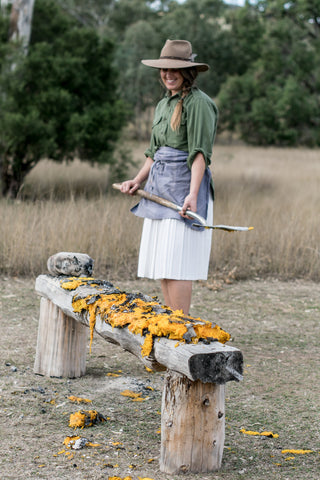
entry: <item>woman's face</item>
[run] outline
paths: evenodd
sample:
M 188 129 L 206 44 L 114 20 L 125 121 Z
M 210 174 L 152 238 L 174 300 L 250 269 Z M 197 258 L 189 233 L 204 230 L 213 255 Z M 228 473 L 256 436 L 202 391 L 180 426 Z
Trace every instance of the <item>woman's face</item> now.
M 184 82 L 184 78 L 181 73 L 179 69 L 161 69 L 160 71 L 161 79 L 165 86 L 172 94 L 173 95 L 181 91 L 183 82 Z

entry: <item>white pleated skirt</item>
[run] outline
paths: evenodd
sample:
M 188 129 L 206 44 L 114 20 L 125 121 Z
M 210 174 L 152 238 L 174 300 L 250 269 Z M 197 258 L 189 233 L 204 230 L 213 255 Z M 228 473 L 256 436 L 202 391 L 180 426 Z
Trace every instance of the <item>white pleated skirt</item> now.
M 211 249 L 212 233 L 212 229 L 198 231 L 186 226 L 184 222 L 174 219 L 153 220 L 145 218 L 143 225 L 140 247 L 138 266 L 138 277 L 142 277 L 154 279 L 197 280 L 206 280 L 208 275 L 209 262 Z M 213 201 L 210 194 L 208 209 L 207 222 L 209 225 L 213 223 Z

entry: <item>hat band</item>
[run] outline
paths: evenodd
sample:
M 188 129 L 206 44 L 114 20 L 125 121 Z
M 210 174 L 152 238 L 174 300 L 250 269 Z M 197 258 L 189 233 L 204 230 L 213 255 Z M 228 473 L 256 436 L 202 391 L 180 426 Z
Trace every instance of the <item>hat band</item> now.
M 193 62 L 192 58 L 187 58 L 171 56 L 161 56 L 160 59 L 171 59 L 184 61 Z

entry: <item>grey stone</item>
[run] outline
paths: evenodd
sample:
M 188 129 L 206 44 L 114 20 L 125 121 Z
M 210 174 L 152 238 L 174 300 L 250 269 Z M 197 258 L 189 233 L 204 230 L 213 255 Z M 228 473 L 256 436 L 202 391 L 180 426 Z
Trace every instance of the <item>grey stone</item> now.
M 83 253 L 65 252 L 60 252 L 53 255 L 48 259 L 47 263 L 47 267 L 50 274 L 54 276 L 58 276 L 62 275 L 79 277 L 80 276 L 91 276 L 93 271 L 94 261 L 89 255 Z

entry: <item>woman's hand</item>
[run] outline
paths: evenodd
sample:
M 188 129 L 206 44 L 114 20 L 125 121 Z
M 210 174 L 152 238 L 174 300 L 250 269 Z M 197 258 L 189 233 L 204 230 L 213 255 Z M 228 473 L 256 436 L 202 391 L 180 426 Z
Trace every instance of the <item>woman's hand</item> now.
M 183 209 L 179 212 L 182 217 L 187 218 L 191 218 L 186 215 L 186 211 L 188 210 L 192 211 L 196 213 L 197 211 L 197 195 L 194 193 L 189 193 L 185 199 L 182 208 Z
M 132 180 L 130 180 L 122 182 L 120 189 L 121 192 L 130 195 L 134 195 L 134 194 L 140 187 L 140 183 L 139 183 L 134 179 Z
M 134 179 L 122 182 L 120 189 L 121 192 L 130 195 L 134 195 L 137 189 L 138 190 L 139 189 L 141 185 L 148 177 L 151 167 L 153 163 L 153 159 L 151 157 L 147 157 L 145 162 L 143 166 L 140 170 L 139 172 Z

